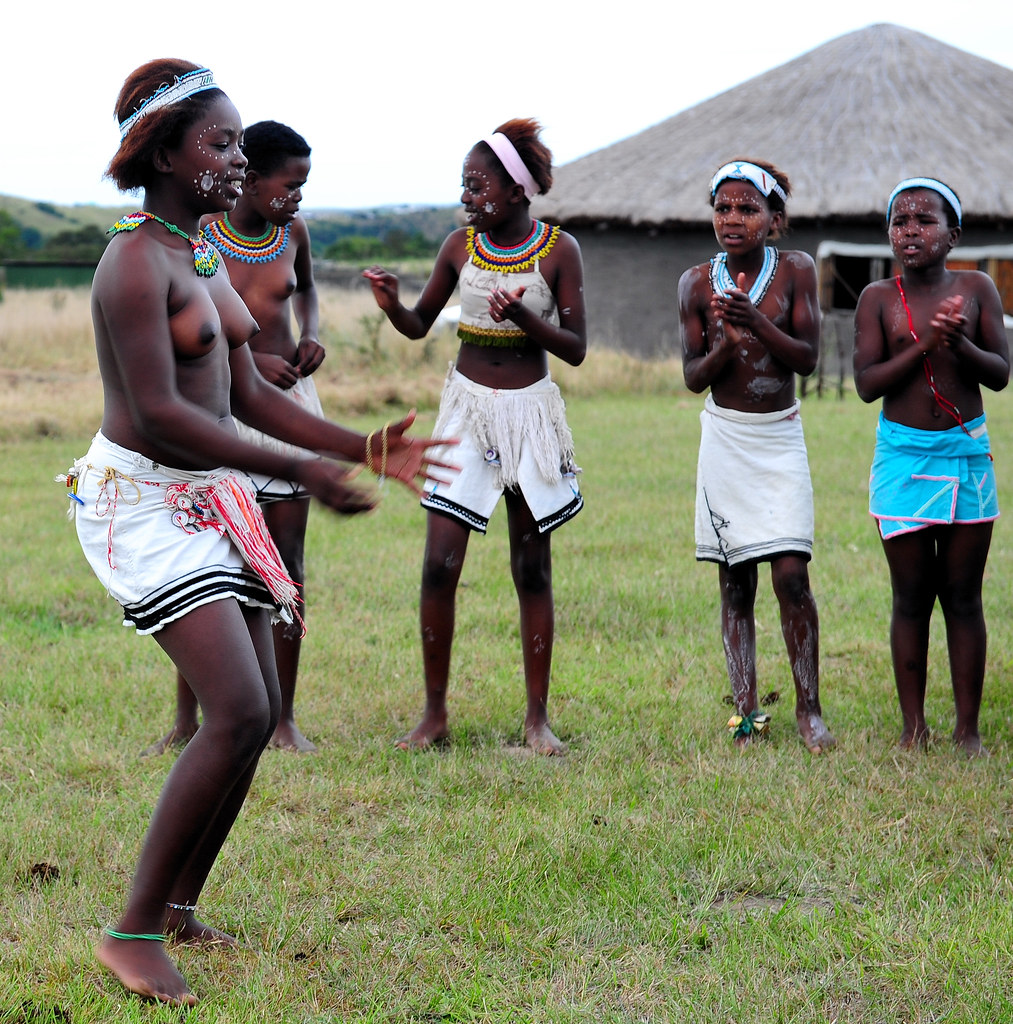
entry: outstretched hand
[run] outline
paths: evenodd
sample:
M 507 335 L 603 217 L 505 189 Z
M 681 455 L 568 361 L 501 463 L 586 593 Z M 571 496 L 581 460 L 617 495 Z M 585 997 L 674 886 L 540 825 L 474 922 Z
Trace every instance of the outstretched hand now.
M 433 468 L 453 472 L 458 471 L 458 466 L 430 457 L 429 449 L 445 445 L 455 445 L 459 442 L 455 439 L 416 438 L 406 437 L 404 432 L 412 425 L 417 415 L 413 408 L 400 423 L 387 425 L 383 431 L 376 431 L 372 436 L 370 464 L 373 470 L 396 479 L 418 495 L 422 496 L 422 489 L 416 480 L 441 479 L 432 475 Z M 386 436 L 386 462 L 382 465 L 384 432 Z
M 375 299 L 379 308 L 385 312 L 389 312 L 399 306 L 399 283 L 398 278 L 378 265 L 374 265 L 362 271 L 362 276 L 369 281 Z

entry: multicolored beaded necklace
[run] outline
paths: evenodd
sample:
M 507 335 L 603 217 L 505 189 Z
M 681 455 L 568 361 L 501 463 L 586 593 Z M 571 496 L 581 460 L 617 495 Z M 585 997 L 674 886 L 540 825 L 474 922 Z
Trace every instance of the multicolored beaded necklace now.
M 123 217 L 110 228 L 107 233 L 112 234 L 134 230 L 147 221 L 155 221 L 161 224 L 172 233 L 186 239 L 190 244 L 193 251 L 195 271 L 200 277 L 213 277 L 216 273 L 221 260 L 218 251 L 201 232 L 196 240 L 177 226 L 150 212 L 141 210 Z
M 481 269 L 513 273 L 520 272 L 531 268 L 540 260 L 546 257 L 554 245 L 560 233 L 560 228 L 535 220 L 530 235 L 523 241 L 514 247 L 502 247 L 493 243 L 487 234 L 475 232 L 473 227 L 467 228 L 466 247 L 472 262 Z
M 233 227 L 226 214 L 223 219 L 212 223 L 205 229 L 213 244 L 226 256 L 239 261 L 249 263 L 261 263 L 273 261 L 287 248 L 291 225 L 287 224 L 282 228 L 276 225 L 270 225 L 263 235 L 256 237 L 242 235 Z
M 754 306 L 758 306 L 765 295 L 775 275 L 779 260 L 779 252 L 775 247 L 767 246 L 764 250 L 763 264 L 753 284 L 748 291 L 748 297 Z M 710 259 L 710 278 L 712 289 L 715 293 L 724 294 L 737 287 L 727 268 L 727 252 L 721 252 Z

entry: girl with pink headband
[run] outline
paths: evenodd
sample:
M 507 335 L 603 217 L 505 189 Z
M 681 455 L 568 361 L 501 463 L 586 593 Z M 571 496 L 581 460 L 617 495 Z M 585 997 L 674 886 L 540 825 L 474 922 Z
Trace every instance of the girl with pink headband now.
M 379 305 L 396 329 L 410 338 L 424 337 L 457 287 L 461 295 L 460 350 L 446 381 L 436 428 L 461 439 L 453 459 L 462 469 L 453 479 L 427 485 L 422 503 L 428 512 L 421 594 L 421 626 L 426 697 L 422 720 L 396 743 L 402 749 L 420 749 L 448 739 L 447 694 L 457 586 L 471 532 L 483 533 L 501 496 L 506 502 L 513 577 L 520 604 L 521 636 L 527 696 L 524 732 L 526 743 L 539 754 L 560 754 L 565 749 L 548 724 L 547 704 L 554 633 L 550 532 L 571 519 L 583 506 L 563 399 L 549 375 L 549 355 L 579 366 L 587 352 L 581 257 L 576 240 L 558 228 L 532 218 L 528 204 L 534 195 L 547 192 L 552 184 L 551 154 L 539 138 L 540 126 L 532 120 L 512 120 L 473 147 L 464 161 L 462 197 L 468 225 L 451 233 L 442 246 L 432 274 L 414 308 L 400 302 L 397 277 L 376 266 L 364 271 Z

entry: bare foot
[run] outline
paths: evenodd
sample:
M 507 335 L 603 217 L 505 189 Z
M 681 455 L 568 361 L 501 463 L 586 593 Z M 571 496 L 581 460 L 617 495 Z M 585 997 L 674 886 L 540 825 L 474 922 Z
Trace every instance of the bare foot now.
M 536 753 L 546 756 L 562 756 L 566 754 L 566 747 L 553 733 L 547 722 L 543 722 L 536 726 L 525 726 L 525 740 L 528 746 Z
M 832 749 L 836 746 L 836 740 L 825 725 L 820 715 L 813 712 L 797 712 L 798 728 L 805 744 L 810 753 L 817 755 Z
M 923 751 L 927 750 L 930 737 L 929 729 L 925 728 L 916 730 L 905 728 L 899 740 L 897 745 L 900 750 L 912 750 L 919 749 Z
M 295 721 L 280 721 L 270 741 L 270 747 L 278 749 L 300 753 L 311 753 L 317 750 L 317 746 L 304 735 L 294 722 Z
M 990 757 L 989 753 L 982 743 L 980 737 L 977 733 L 967 733 L 959 735 L 955 732 L 953 738 L 955 744 L 968 758 L 985 757 Z
M 150 940 L 121 940 L 107 936 L 96 950 L 97 959 L 113 973 L 127 990 L 141 996 L 174 1006 L 195 1006 L 198 1000 L 190 990 L 181 974 L 165 953 L 162 943 Z
M 143 750 L 139 756 L 143 757 L 162 755 L 172 748 L 182 749 L 196 733 L 199 726 L 196 722 L 191 725 L 185 726 L 174 725 L 172 729 L 163 737 Z
M 442 714 L 425 714 L 422 721 L 412 730 L 404 736 L 395 741 L 395 747 L 400 750 L 408 751 L 421 750 L 437 745 L 443 745 L 449 737 L 446 721 L 446 712 Z
M 225 946 L 238 948 L 240 944 L 236 938 L 197 919 L 193 911 L 181 911 L 170 908 L 166 919 L 165 930 L 169 939 L 176 944 L 198 946 Z

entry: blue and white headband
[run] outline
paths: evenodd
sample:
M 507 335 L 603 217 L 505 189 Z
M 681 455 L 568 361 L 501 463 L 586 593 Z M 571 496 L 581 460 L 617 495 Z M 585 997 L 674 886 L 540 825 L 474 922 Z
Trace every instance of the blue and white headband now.
M 962 222 L 962 211 L 960 202 L 955 192 L 944 183 L 936 179 L 924 177 L 916 177 L 903 180 L 892 191 L 888 200 L 887 221 L 889 221 L 892 214 L 892 207 L 897 196 L 902 192 L 919 188 L 928 189 L 936 192 L 951 206 L 957 217 L 958 227 Z
M 754 185 L 765 197 L 769 197 L 772 192 L 780 197 L 783 202 L 787 202 L 787 196 L 784 190 L 772 175 L 755 164 L 744 161 L 735 161 L 722 166 L 712 178 L 710 189 L 712 198 L 722 182 L 729 179 L 746 181 Z
M 176 78 L 172 84 L 164 84 L 151 96 L 142 102 L 138 108 L 119 125 L 122 140 L 140 119 L 155 111 L 179 102 L 199 92 L 219 88 L 211 71 L 201 67 Z

